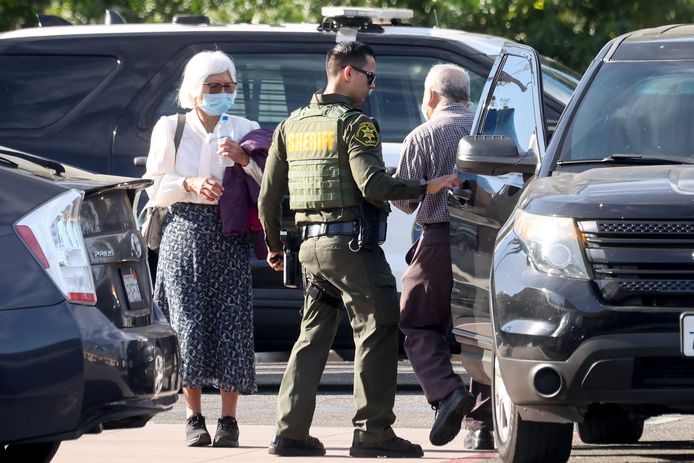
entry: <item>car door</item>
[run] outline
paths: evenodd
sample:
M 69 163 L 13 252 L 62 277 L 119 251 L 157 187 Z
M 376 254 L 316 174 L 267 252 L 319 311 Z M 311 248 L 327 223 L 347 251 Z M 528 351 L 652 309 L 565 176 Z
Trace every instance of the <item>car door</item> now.
M 456 165 L 464 182 L 463 188 L 449 195 L 452 264 L 454 283 L 452 294 L 452 306 L 454 333 L 464 349 L 468 346 L 470 351 L 492 350 L 492 332 L 489 307 L 489 278 L 493 251 L 497 234 L 510 215 L 528 179 L 534 175 L 535 167 L 544 156 L 547 132 L 542 101 L 542 83 L 539 57 L 532 48 L 507 43 L 496 60 L 487 80 L 476 112 L 470 136 L 461 141 L 461 148 L 466 141 L 486 146 L 481 158 L 489 157 L 488 169 L 469 169 L 460 148 Z M 495 148 L 500 141 L 507 142 L 507 149 L 502 153 Z

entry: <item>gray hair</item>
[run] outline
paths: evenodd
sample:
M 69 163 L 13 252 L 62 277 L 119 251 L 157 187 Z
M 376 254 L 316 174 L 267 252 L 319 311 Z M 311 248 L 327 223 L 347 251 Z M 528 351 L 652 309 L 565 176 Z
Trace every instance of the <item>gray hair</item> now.
M 183 77 L 178 93 L 178 103 L 181 108 L 192 108 L 195 106 L 194 99 L 202 93 L 202 88 L 205 81 L 209 75 L 222 73 L 228 71 L 233 81 L 236 81 L 236 69 L 231 57 L 220 51 L 203 51 L 193 56 L 188 62 L 184 70 Z
M 433 66 L 430 70 L 425 81 L 425 87 L 430 89 L 437 93 L 445 100 L 456 103 L 462 103 L 466 104 L 470 102 L 470 82 L 468 72 L 462 67 L 452 64 L 439 64 Z

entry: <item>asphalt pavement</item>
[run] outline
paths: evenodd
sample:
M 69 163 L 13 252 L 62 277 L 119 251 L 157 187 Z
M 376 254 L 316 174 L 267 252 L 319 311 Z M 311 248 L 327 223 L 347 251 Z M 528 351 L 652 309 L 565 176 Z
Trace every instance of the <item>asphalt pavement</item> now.
M 262 355 L 258 357 L 257 372 L 258 394 L 241 397 L 239 404 L 240 447 L 235 449 L 201 448 L 188 448 L 183 444 L 185 411 L 181 396 L 171 411 L 157 415 L 145 428 L 104 432 L 98 435 L 87 435 L 77 440 L 64 442 L 53 461 L 57 463 L 99 463 L 143 462 L 150 463 L 273 462 L 280 458 L 267 454 L 267 447 L 274 431 L 276 396 L 282 374 L 286 365 L 283 358 Z M 694 416 L 668 415 L 647 420 L 643 437 L 637 444 L 623 445 L 592 445 L 582 443 L 575 432 L 571 462 L 620 463 L 694 462 L 694 444 L 691 439 L 691 431 L 694 427 Z M 350 458 L 348 453 L 352 437 L 351 419 L 354 411 L 351 395 L 353 364 L 333 356 L 324 373 L 318 395 L 311 433 L 322 441 L 327 449 L 327 455 L 323 457 L 288 459 L 292 463 L 311 462 L 344 459 L 353 462 L 373 460 Z M 464 430 L 447 446 L 433 447 L 427 437 L 435 416 L 423 397 L 409 363 L 403 360 L 398 367 L 398 390 L 394 410 L 397 417 L 394 427 L 397 434 L 421 445 L 424 450 L 424 459 L 398 459 L 401 463 L 426 461 L 454 463 L 489 461 L 498 462 L 497 452 L 475 452 L 463 450 Z M 208 429 L 213 432 L 220 409 L 217 391 L 207 391 L 203 396 L 203 411 L 207 417 Z M 454 363 L 457 372 L 467 381 L 467 375 L 459 364 Z
M 257 381 L 260 394 L 241 397 L 239 404 L 240 447 L 235 449 L 215 448 L 189 448 L 184 445 L 184 422 L 185 412 L 181 396 L 171 412 L 159 414 L 143 428 L 138 429 L 107 431 L 97 435 L 86 435 L 77 440 L 64 442 L 53 461 L 57 463 L 93 463 L 139 462 L 194 463 L 232 461 L 237 462 L 262 462 L 276 461 L 279 457 L 267 454 L 267 447 L 274 431 L 275 395 L 286 364 L 271 357 L 259 356 L 257 366 Z M 351 417 L 354 411 L 349 396 L 353 379 L 353 364 L 332 355 L 321 380 L 316 412 L 311 433 L 323 442 L 327 450 L 326 457 L 290 458 L 292 463 L 345 459 L 353 462 L 374 460 L 351 458 L 348 454 L 353 432 Z M 397 459 L 404 463 L 409 461 L 470 462 L 489 460 L 497 457 L 495 452 L 462 451 L 465 431 L 444 447 L 433 447 L 427 439 L 434 415 L 424 399 L 408 361 L 400 361 L 398 371 L 398 393 L 395 409 L 398 419 L 394 425 L 397 435 L 422 445 L 425 454 L 423 459 Z M 213 434 L 219 410 L 219 400 L 215 392 L 203 393 L 203 413 L 208 416 L 207 423 L 209 431 Z M 460 367 L 460 372 L 467 381 L 464 370 Z

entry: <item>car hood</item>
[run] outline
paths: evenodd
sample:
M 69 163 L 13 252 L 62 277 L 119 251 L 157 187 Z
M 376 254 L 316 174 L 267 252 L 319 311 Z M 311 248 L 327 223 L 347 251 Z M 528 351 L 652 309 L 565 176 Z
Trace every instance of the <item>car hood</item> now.
M 523 197 L 520 207 L 529 212 L 537 214 L 581 218 L 638 218 L 643 219 L 682 218 L 691 218 L 694 207 L 694 166 L 658 165 L 660 166 L 631 166 L 594 168 L 580 173 L 556 173 L 551 177 L 541 178 L 531 182 Z

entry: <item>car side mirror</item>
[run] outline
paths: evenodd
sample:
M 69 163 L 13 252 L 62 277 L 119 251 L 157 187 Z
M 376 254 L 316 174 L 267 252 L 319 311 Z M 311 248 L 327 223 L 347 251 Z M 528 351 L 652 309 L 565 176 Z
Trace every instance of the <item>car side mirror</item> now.
M 538 164 L 537 157 L 531 149 L 522 155 L 518 151 L 516 144 L 510 137 L 501 135 L 470 135 L 464 137 L 459 143 L 456 161 L 457 168 L 462 172 L 496 176 L 511 172 L 533 174 Z

